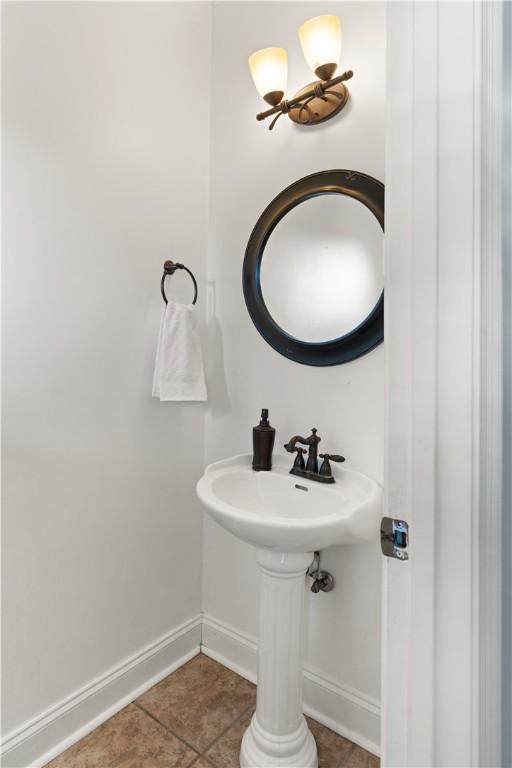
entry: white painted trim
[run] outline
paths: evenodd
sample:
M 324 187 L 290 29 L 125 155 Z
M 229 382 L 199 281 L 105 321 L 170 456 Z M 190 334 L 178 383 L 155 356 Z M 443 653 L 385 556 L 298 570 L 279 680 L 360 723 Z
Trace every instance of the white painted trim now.
M 438 221 L 437 213 L 438 10 L 437 4 L 405 2 L 387 4 L 386 78 L 387 82 L 386 147 L 385 329 L 386 379 L 385 455 L 386 459 L 385 515 L 410 522 L 410 560 L 403 562 L 383 558 L 382 663 L 382 761 L 384 766 L 433 766 L 432 748 L 433 728 L 433 635 L 432 529 L 436 519 L 431 490 L 435 479 L 435 428 L 436 368 L 435 355 L 437 302 L 436 295 Z M 425 361 L 425 377 L 421 377 L 421 360 Z M 422 649 L 425 657 L 420 665 L 417 658 Z M 419 619 L 425 632 L 422 647 L 420 626 Z
M 236 630 L 232 626 L 218 620 L 207 614 L 203 614 L 202 623 L 202 633 L 201 652 L 217 661 L 253 683 L 257 685 L 257 654 L 258 648 L 257 641 L 253 638 Z
M 502 216 L 503 134 L 503 3 L 497 0 L 481 5 L 481 88 L 479 108 L 479 150 L 478 165 L 480 173 L 479 203 L 480 207 L 480 258 L 479 265 L 481 322 L 477 348 L 480 365 L 479 402 L 475 404 L 475 412 L 480 414 L 478 447 L 480 460 L 478 497 L 479 507 L 478 528 L 475 532 L 478 562 L 475 594 L 478 626 L 478 657 L 473 661 L 477 670 L 475 698 L 475 733 L 479 740 L 474 746 L 475 764 L 487 766 L 502 765 L 501 703 L 502 653 L 502 567 L 499 555 L 502 538 L 503 486 L 503 224 Z
M 382 744 L 384 767 L 499 765 L 500 678 L 500 563 L 502 432 L 502 367 L 501 222 L 502 1 L 472 3 L 389 3 L 387 17 L 386 258 L 386 353 L 387 359 L 386 514 L 410 522 L 410 560 L 406 563 L 384 562 Z
M 504 24 L 503 53 L 503 129 L 504 133 L 503 150 L 503 206 L 502 217 L 504 241 L 503 246 L 503 349 L 503 439 L 503 505 L 501 558 L 502 562 L 502 709 L 501 717 L 502 725 L 502 766 L 512 766 L 512 730 L 509 725 L 512 721 L 512 562 L 510 555 L 512 548 L 512 474 L 510 470 L 512 463 L 512 249 L 512 4 L 508 2 L 503 5 Z
M 380 704 L 377 700 L 361 692 L 328 679 L 318 671 L 308 667 L 304 667 L 304 711 L 320 723 L 374 754 L 379 755 Z M 203 626 L 201 652 L 253 682 L 256 682 L 257 658 L 258 645 L 256 639 L 205 613 L 203 617 Z
M 97 727 L 143 693 L 200 652 L 201 632 L 201 617 L 197 616 L 181 625 L 60 702 L 8 734 L 2 741 L 2 768 L 39 768 Z

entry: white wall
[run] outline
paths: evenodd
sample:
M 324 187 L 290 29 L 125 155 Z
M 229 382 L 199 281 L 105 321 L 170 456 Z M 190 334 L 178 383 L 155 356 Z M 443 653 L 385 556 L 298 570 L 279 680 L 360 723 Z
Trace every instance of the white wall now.
M 251 430 L 263 406 L 270 408 L 280 447 L 291 434 L 317 425 L 325 446 L 347 455 L 348 465 L 383 478 L 383 346 L 351 364 L 325 369 L 296 365 L 275 353 L 253 328 L 242 297 L 241 270 L 247 238 L 260 212 L 283 187 L 306 174 L 329 168 L 353 168 L 384 179 L 384 66 L 385 10 L 383 3 L 114 3 L 36 3 L 3 3 L 3 258 L 4 263 L 3 576 L 3 732 L 20 734 L 43 713 L 196 615 L 200 607 L 200 515 L 193 488 L 205 462 L 251 448 Z M 334 692 L 369 706 L 378 731 L 380 631 L 380 554 L 377 540 L 370 545 L 325 551 L 323 563 L 336 577 L 335 591 L 308 598 L 307 664 Z M 276 43 L 289 49 L 289 92 L 312 79 L 299 48 L 295 30 L 302 21 L 321 12 L 339 12 L 344 28 L 343 68 L 353 68 L 352 99 L 340 118 L 319 128 L 299 129 L 283 117 L 272 133 L 253 117 L 263 106 L 250 80 L 245 58 L 255 49 Z M 149 397 L 160 302 L 158 287 L 162 261 L 169 257 L 180 258 L 192 267 L 199 279 L 201 313 L 207 306 L 209 405 L 198 404 L 160 404 Z M 256 636 L 258 578 L 253 552 L 205 518 L 203 600 L 207 616 L 248 636 Z M 188 298 L 191 286 L 180 274 L 168 285 L 178 298 Z M 353 737 L 377 741 L 364 727 Z M 99 714 L 98 704 L 90 701 L 89 719 Z
M 384 346 L 351 363 L 330 368 L 304 367 L 280 356 L 263 341 L 249 318 L 242 295 L 241 270 L 247 239 L 260 212 L 281 189 L 306 174 L 329 168 L 357 169 L 384 180 L 385 7 L 383 3 L 214 3 L 212 46 L 210 247 L 208 265 L 210 300 L 208 355 L 211 401 L 206 418 L 206 463 L 234 453 L 251 451 L 251 431 L 262 407 L 269 407 L 279 450 L 290 435 L 318 426 L 323 446 L 347 456 L 347 465 L 383 479 Z M 326 550 L 322 564 L 335 575 L 336 587 L 333 593 L 307 597 L 307 665 L 329 680 L 370 700 L 380 697 L 380 550 L 378 540 L 367 545 Z M 341 69 L 353 69 L 354 77 L 349 84 L 352 99 L 340 118 L 315 128 L 299 128 L 283 117 L 271 133 L 254 117 L 264 106 L 252 84 L 246 61 L 252 50 L 271 45 L 283 45 L 289 53 L 289 93 L 313 79 L 301 54 L 296 30 L 302 21 L 326 11 L 341 15 L 344 36 Z M 258 574 L 253 551 L 205 518 L 203 542 L 203 607 L 216 620 L 252 637 L 257 635 Z
M 150 397 L 156 335 L 162 303 L 158 290 L 164 258 L 181 258 L 197 273 L 202 291 L 206 257 L 209 125 L 207 120 L 210 5 L 201 3 L 38 3 L 3 3 L 3 254 L 4 266 L 3 537 L 3 729 L 8 733 L 200 612 L 200 514 L 193 487 L 203 467 L 203 404 L 161 404 Z M 175 277 L 168 290 L 187 297 L 191 288 L 183 275 Z

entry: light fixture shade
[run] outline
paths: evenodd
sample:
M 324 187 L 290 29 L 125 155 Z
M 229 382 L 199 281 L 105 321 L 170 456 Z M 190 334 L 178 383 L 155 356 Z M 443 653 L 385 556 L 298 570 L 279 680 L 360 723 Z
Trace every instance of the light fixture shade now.
M 334 15 L 323 15 L 311 19 L 302 24 L 298 32 L 301 45 L 306 61 L 317 77 L 324 81 L 332 78 L 339 64 L 341 47 L 341 25 L 339 17 Z
M 287 72 L 287 55 L 285 49 L 277 47 L 272 47 L 258 50 L 250 56 L 248 60 L 251 73 L 255 86 L 265 101 L 275 107 L 282 99 L 286 90 Z

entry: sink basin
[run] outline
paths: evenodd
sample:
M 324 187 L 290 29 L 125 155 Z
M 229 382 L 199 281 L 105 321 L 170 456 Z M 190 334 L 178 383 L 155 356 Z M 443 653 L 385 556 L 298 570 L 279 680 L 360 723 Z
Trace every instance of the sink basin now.
M 256 547 L 256 558 L 260 568 L 260 617 L 257 701 L 256 710 L 241 742 L 240 768 L 318 768 L 316 743 L 303 715 L 302 700 L 302 662 L 305 578 L 315 551 L 329 546 L 358 543 L 378 536 L 382 497 L 381 485 L 358 471 L 337 467 L 333 468 L 335 484 L 322 484 L 289 473 L 293 459 L 290 455 L 274 457 L 272 472 L 256 472 L 252 470 L 252 455 L 246 454 L 210 464 L 197 485 L 198 496 L 213 518 L 232 534 Z
M 274 457 L 272 472 L 256 472 L 251 469 L 252 455 L 244 454 L 209 465 L 197 486 L 198 496 L 215 520 L 223 527 L 239 538 L 255 546 L 283 552 L 311 552 L 330 546 L 356 543 L 377 537 L 380 523 L 382 496 L 382 488 L 377 482 L 360 472 L 339 467 L 332 468 L 337 483 L 326 485 L 289 474 L 293 458 L 288 455 Z

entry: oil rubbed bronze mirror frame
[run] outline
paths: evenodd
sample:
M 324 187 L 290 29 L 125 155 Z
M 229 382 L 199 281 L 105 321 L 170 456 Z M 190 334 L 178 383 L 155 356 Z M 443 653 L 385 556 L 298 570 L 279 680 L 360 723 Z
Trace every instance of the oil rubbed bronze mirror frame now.
M 323 195 L 339 194 L 348 196 L 362 203 L 373 213 L 384 232 L 384 185 L 373 177 L 351 170 L 327 170 L 307 176 L 295 182 L 280 193 L 263 212 L 252 231 L 246 250 L 243 268 L 243 288 L 246 304 L 253 323 L 264 339 L 279 353 L 299 363 L 315 366 L 335 365 L 348 362 L 365 354 L 382 342 L 384 335 L 384 292 L 364 321 L 347 334 L 325 342 L 305 342 L 291 336 L 277 324 L 269 313 L 262 295 L 260 277 L 262 259 L 268 239 L 276 226 L 290 210 L 311 198 Z

